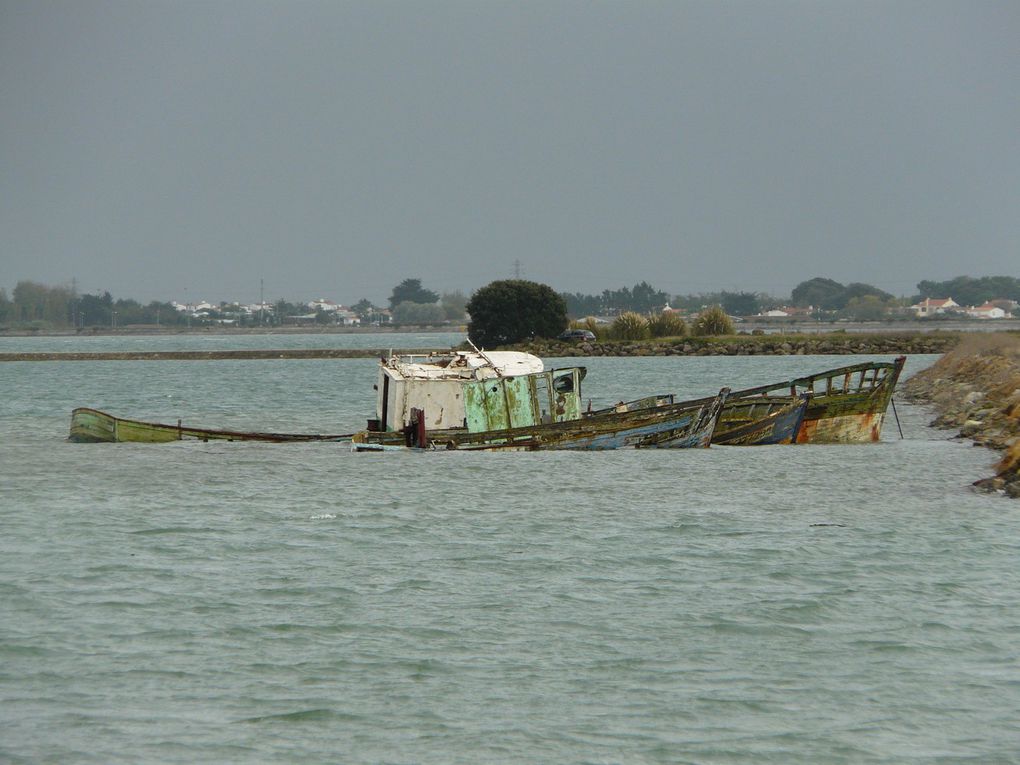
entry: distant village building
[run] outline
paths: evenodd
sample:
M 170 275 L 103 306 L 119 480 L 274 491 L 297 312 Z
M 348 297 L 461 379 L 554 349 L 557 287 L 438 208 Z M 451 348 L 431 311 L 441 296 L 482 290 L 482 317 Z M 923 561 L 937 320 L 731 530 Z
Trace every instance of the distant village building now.
M 920 302 L 910 307 L 917 316 L 923 318 L 945 313 L 960 308 L 959 304 L 954 301 L 951 297 L 944 299 L 926 298 Z
M 811 316 L 815 311 L 813 306 L 802 307 L 786 306 L 771 309 L 758 315 L 765 317 L 772 317 L 776 318 L 791 317 L 797 316 L 802 317 Z
M 333 301 L 322 298 L 318 298 L 311 301 L 307 304 L 310 308 L 327 312 L 334 312 L 343 307 Z
M 348 326 L 359 325 L 361 322 L 360 318 L 354 312 L 335 302 L 324 298 L 318 298 L 308 303 L 309 307 L 321 312 L 332 314 L 333 321 L 337 324 Z M 312 320 L 314 320 L 316 315 L 312 314 Z M 302 319 L 306 319 L 309 317 L 297 317 Z
M 1008 314 L 1004 309 L 987 301 L 985 304 L 967 309 L 966 313 L 970 316 L 981 319 L 999 319 L 1006 318 Z

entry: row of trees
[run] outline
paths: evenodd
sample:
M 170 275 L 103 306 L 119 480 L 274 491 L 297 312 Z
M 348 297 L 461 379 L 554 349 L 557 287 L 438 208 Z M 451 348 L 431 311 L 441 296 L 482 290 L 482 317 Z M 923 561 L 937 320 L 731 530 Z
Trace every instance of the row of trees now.
M 766 310 L 789 304 L 797 306 L 811 306 L 824 311 L 843 311 L 853 299 L 871 295 L 883 301 L 894 301 L 893 296 L 871 285 L 856 283 L 846 286 L 826 278 L 816 278 L 801 283 L 794 290 L 791 299 L 780 298 L 761 292 L 725 291 L 680 295 L 671 295 L 642 281 L 632 288 L 623 287 L 616 290 L 605 290 L 599 295 L 588 295 L 580 293 L 564 293 L 569 315 L 574 317 L 593 316 L 614 316 L 629 312 L 647 315 L 660 311 L 667 304 L 674 308 L 697 312 L 708 306 L 719 305 L 728 315 L 739 316 L 754 315 Z
M 812 307 L 824 311 L 841 311 L 847 308 L 852 300 L 870 296 L 886 303 L 894 303 L 896 299 L 890 294 L 874 286 L 862 283 L 853 283 L 845 285 L 827 278 L 816 277 L 798 284 L 791 293 L 791 304 L 798 307 Z
M 546 285 L 524 280 L 503 280 L 490 283 L 475 292 L 467 306 L 471 319 L 467 329 L 470 340 L 481 348 L 508 345 L 534 338 L 551 338 L 561 334 L 568 324 L 566 299 Z M 649 317 L 633 311 L 627 311 L 619 315 L 609 326 L 597 324 L 592 318 L 574 323 L 574 327 L 587 328 L 602 340 L 640 340 L 652 337 L 678 337 L 688 333 L 686 322 L 674 313 L 660 312 Z M 700 336 L 733 334 L 733 323 L 721 306 L 713 306 L 700 312 L 689 330 L 691 334 Z
M 918 294 L 901 299 L 873 285 L 857 282 L 845 284 L 827 278 L 817 277 L 798 283 L 788 300 L 764 293 L 722 291 L 684 295 L 671 295 L 644 282 L 615 290 L 605 290 L 599 295 L 587 295 L 580 293 L 564 293 L 569 315 L 574 317 L 593 316 L 615 316 L 628 311 L 648 315 L 668 304 L 673 307 L 695 312 L 712 305 L 720 305 L 728 315 L 748 317 L 779 306 L 813 307 L 818 312 L 839 314 L 848 318 L 870 319 L 879 317 L 894 308 L 908 306 L 928 297 L 937 298 L 953 297 L 960 305 L 977 305 L 1000 298 L 1020 301 L 1020 279 L 1006 276 L 972 277 L 963 276 L 946 281 L 921 281 L 918 285 Z
M 666 292 L 656 289 L 643 280 L 632 288 L 624 287 L 614 290 L 605 290 L 599 295 L 588 295 L 580 293 L 562 293 L 570 316 L 602 316 L 618 314 L 628 311 L 645 314 L 661 309 L 672 298 Z
M 952 297 L 962 305 L 977 305 L 998 297 L 1020 301 L 1020 279 L 1002 276 L 980 277 L 959 277 L 945 282 L 923 281 L 918 284 L 919 294 L 910 298 L 896 298 L 881 289 L 865 283 L 843 284 L 820 276 L 797 284 L 788 302 L 764 293 L 726 291 L 672 296 L 645 281 L 594 295 L 549 292 L 563 305 L 567 316 L 619 316 L 628 312 L 653 317 L 667 304 L 696 313 L 716 304 L 728 315 L 747 316 L 789 303 L 801 307 L 811 306 L 818 312 L 859 320 L 880 319 L 891 310 L 928 297 Z M 143 324 L 168 326 L 190 324 L 195 318 L 176 310 L 170 303 L 154 301 L 145 306 L 132 299 L 113 299 L 110 293 L 78 295 L 72 288 L 48 286 L 24 280 L 15 287 L 11 298 L 0 288 L 0 325 L 75 327 L 119 326 Z M 462 321 L 472 305 L 481 310 L 480 304 L 457 291 L 440 294 L 423 286 L 420 279 L 409 277 L 394 287 L 389 298 L 389 315 L 364 298 L 351 308 L 366 324 L 392 320 L 393 324 L 432 325 Z M 277 324 L 292 316 L 306 316 L 308 306 L 279 300 L 271 310 L 254 317 L 239 306 L 224 303 L 208 312 L 207 321 L 231 320 L 239 324 Z M 333 315 L 321 310 L 315 320 L 324 324 L 335 322 Z M 521 280 L 506 280 L 492 284 L 525 283 Z M 512 324 L 515 319 L 507 316 L 506 321 Z
M 913 303 L 927 298 L 942 298 L 951 297 L 961 305 L 979 305 L 991 300 L 1006 299 L 1020 302 L 1020 279 L 1006 276 L 970 277 L 963 276 L 941 282 L 922 280 L 918 285 L 919 295 L 915 296 Z
M 462 292 L 456 291 L 440 294 L 423 287 L 420 279 L 410 278 L 404 280 L 393 288 L 389 301 L 389 306 L 393 322 L 397 324 L 432 325 L 460 321 L 464 319 L 468 299 Z M 365 298 L 351 308 L 357 313 L 360 307 L 365 305 L 372 306 Z
M 80 295 L 66 287 L 52 287 L 28 281 L 18 282 L 10 297 L 0 288 L 0 325 L 47 326 L 61 327 L 120 326 L 131 324 L 183 324 L 187 321 L 169 303 L 153 302 L 145 306 L 132 299 L 113 299 L 109 292 L 94 295 L 88 294 Z

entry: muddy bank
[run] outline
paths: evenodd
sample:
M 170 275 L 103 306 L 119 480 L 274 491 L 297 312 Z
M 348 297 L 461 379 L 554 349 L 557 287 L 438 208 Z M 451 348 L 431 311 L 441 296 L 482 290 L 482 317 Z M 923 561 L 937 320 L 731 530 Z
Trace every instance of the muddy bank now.
M 521 350 L 545 357 L 598 356 L 655 356 L 774 355 L 913 354 L 942 354 L 956 346 L 961 336 L 956 333 L 924 333 L 858 334 L 833 333 L 825 335 L 745 335 L 704 338 L 667 338 L 656 340 L 567 343 L 554 340 L 537 340 L 513 346 L 513 350 Z
M 1010 335 L 969 336 L 932 366 L 916 375 L 901 386 L 903 397 L 932 406 L 937 415 L 932 425 L 939 428 L 958 431 L 958 437 L 972 440 L 976 444 L 1003 451 L 1003 457 L 995 467 L 996 476 L 976 481 L 975 485 L 979 490 L 1003 491 L 1010 496 L 1020 498 L 1020 338 Z

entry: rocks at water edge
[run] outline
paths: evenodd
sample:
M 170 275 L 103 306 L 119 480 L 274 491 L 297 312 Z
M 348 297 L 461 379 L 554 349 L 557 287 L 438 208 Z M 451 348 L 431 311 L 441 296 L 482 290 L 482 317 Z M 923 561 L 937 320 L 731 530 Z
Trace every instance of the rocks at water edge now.
M 931 405 L 938 415 L 931 425 L 943 429 L 958 430 L 958 436 L 972 440 L 976 444 L 1003 451 L 1004 455 L 996 466 L 994 476 L 976 481 L 974 485 L 980 491 L 1001 491 L 1011 497 L 1020 498 L 1020 338 L 1009 335 L 970 336 L 927 369 L 914 376 L 900 387 L 906 398 Z

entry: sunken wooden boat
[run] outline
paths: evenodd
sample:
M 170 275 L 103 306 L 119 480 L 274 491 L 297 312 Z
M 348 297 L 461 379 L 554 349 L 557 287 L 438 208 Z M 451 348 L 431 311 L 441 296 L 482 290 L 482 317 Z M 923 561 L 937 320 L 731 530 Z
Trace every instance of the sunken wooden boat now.
M 727 408 L 735 409 L 750 402 L 778 397 L 793 398 L 807 397 L 807 405 L 793 441 L 799 444 L 869 443 L 879 441 L 887 409 L 906 360 L 903 355 L 890 362 L 874 361 L 845 366 L 781 382 L 732 392 L 720 418 L 723 423 L 727 420 Z
M 199 428 L 182 425 L 180 421 L 175 425 L 149 422 L 118 417 L 96 409 L 82 407 L 73 410 L 68 441 L 83 443 L 110 442 L 160 443 L 185 440 L 220 441 L 300 442 L 319 441 L 340 441 L 349 440 L 351 434 L 340 435 L 251 432 Z
M 580 386 L 587 370 L 581 367 L 528 372 L 542 361 L 527 354 L 490 355 L 478 352 L 454 352 L 443 357 L 404 361 L 392 358 L 381 362 L 376 417 L 369 421 L 369 429 L 353 435 L 352 444 L 355 451 L 380 451 L 392 449 L 502 450 L 602 450 L 624 448 L 688 448 L 707 447 L 729 390 L 724 388 L 717 396 L 677 403 L 670 397 L 651 396 L 596 412 L 582 412 Z
M 790 444 L 795 442 L 806 412 L 810 397 L 806 395 L 795 397 L 766 395 L 726 401 L 712 437 L 712 443 L 722 445 L 771 445 Z

